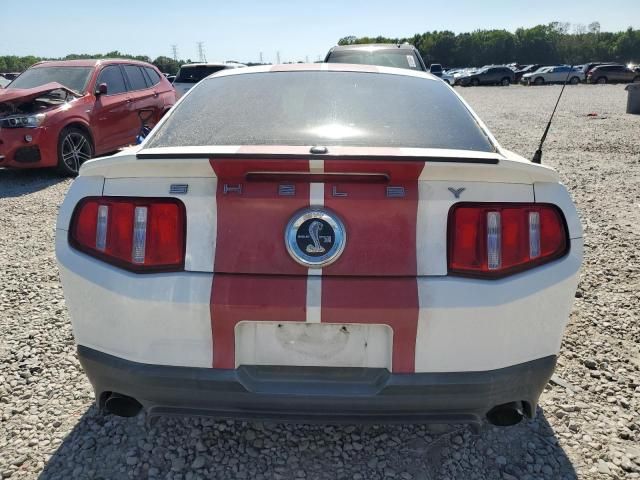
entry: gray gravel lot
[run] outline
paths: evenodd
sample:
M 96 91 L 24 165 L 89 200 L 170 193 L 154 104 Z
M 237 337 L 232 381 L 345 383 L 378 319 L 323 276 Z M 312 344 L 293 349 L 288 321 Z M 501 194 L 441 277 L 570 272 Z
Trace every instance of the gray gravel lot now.
M 624 115 L 626 94 L 622 86 L 579 86 L 568 87 L 549 137 L 543 162 L 557 168 L 579 207 L 585 229 L 585 260 L 580 285 L 559 361 L 556 381 L 545 390 L 536 419 L 505 430 L 487 426 L 478 435 L 465 426 L 343 426 L 270 424 L 163 418 L 149 426 L 142 416 L 131 420 L 97 415 L 90 386 L 76 360 L 70 326 L 54 258 L 54 232 L 57 210 L 71 182 L 48 172 L 0 172 L 0 478 L 151 478 L 174 479 L 231 478 L 386 479 L 573 479 L 640 478 L 640 330 L 638 320 L 640 301 L 640 116 Z M 526 156 L 532 155 L 560 87 L 527 87 L 514 86 L 458 89 L 483 118 L 503 145 Z

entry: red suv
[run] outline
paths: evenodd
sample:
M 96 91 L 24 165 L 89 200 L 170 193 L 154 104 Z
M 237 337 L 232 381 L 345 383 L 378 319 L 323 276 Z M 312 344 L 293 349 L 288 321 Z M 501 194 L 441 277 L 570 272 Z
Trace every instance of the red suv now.
M 152 127 L 176 102 L 175 90 L 162 74 L 151 64 L 130 60 L 110 59 L 106 60 L 83 60 L 43 62 L 36 64 L 24 72 L 0 92 L 0 167 L 27 168 L 56 166 L 64 174 L 75 175 L 83 162 L 94 156 L 112 152 L 121 147 L 134 143 L 143 123 Z

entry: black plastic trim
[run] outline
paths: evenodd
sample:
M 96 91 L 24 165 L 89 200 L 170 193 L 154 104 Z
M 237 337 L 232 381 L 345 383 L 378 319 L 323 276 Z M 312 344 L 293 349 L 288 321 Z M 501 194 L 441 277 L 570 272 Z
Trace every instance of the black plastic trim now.
M 133 362 L 80 345 L 78 349 L 79 359 L 92 384 L 99 403 L 111 392 L 133 397 L 147 409 L 149 415 L 204 415 L 222 418 L 265 419 L 306 422 L 448 422 L 481 423 L 487 412 L 497 405 L 519 401 L 524 402 L 529 416 L 534 415 L 538 399 L 555 368 L 556 356 L 550 356 L 504 368 L 487 371 L 420 373 L 407 374 L 391 373 L 385 369 L 275 366 L 243 366 L 236 369 L 218 369 L 155 365 Z

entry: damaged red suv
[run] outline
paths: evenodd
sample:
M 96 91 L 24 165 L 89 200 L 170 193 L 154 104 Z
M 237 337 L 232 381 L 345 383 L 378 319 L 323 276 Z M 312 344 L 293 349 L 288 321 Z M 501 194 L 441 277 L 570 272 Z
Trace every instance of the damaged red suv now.
M 106 60 L 83 60 L 43 62 L 36 64 L 24 72 L 0 92 L 0 167 L 18 168 L 57 167 L 63 174 L 76 175 L 81 164 L 94 156 L 105 154 L 134 143 L 143 123 L 152 127 L 176 102 L 175 90 L 162 74 L 151 64 L 130 60 L 110 59 Z

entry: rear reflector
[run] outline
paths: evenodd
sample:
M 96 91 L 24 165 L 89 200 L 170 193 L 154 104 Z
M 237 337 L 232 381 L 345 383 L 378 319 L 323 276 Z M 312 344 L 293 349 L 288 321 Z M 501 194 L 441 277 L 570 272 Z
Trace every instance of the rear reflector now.
M 568 234 L 565 220 L 561 212 L 556 206 L 544 204 L 486 203 L 459 203 L 452 207 L 449 214 L 448 231 L 448 269 L 450 274 L 483 277 L 500 277 L 528 269 L 553 260 L 565 255 L 569 248 Z
M 77 206 L 72 217 L 69 238 L 70 244 L 75 248 L 99 259 L 126 269 L 138 272 L 153 271 L 175 271 L 184 269 L 184 263 L 186 228 L 186 218 L 184 205 L 178 199 L 168 198 L 89 197 L 82 200 Z

